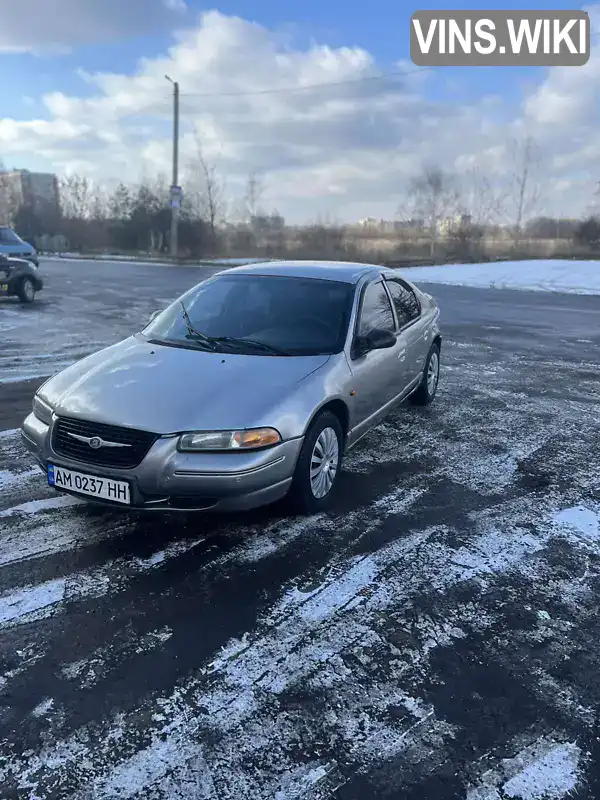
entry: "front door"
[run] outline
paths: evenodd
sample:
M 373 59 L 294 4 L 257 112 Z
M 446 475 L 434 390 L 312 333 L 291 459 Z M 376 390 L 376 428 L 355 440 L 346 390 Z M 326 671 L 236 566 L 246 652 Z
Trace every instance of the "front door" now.
M 400 339 L 394 347 L 371 351 L 364 355 L 350 358 L 350 367 L 353 377 L 350 427 L 352 431 L 350 439 L 355 440 L 370 427 L 378 422 L 388 411 L 387 405 L 402 392 L 407 383 L 404 347 Z M 383 329 L 396 333 L 396 323 L 388 295 L 381 279 L 368 283 L 363 291 L 355 333 L 356 336 L 365 336 L 374 329 Z

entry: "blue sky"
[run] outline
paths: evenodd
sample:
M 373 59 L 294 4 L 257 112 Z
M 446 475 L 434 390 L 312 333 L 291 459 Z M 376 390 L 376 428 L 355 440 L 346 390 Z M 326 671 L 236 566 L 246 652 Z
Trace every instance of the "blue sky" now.
M 474 150 L 495 167 L 512 127 L 532 124 L 544 147 L 552 120 L 563 122 L 563 115 L 551 109 L 557 104 L 580 119 L 583 105 L 590 102 L 590 84 L 598 82 L 594 67 L 578 68 L 576 88 L 582 92 L 579 106 L 572 97 L 573 74 L 521 68 L 446 68 L 428 72 L 417 82 L 408 81 L 405 98 L 400 97 L 401 82 L 396 81 L 396 96 L 387 96 L 384 85 L 366 84 L 356 90 L 356 115 L 334 107 L 337 100 L 348 104 L 350 89 L 319 96 L 293 95 L 276 111 L 276 103 L 246 102 L 192 96 L 242 87 L 249 93 L 273 84 L 281 89 L 295 82 L 318 83 L 356 77 L 378 70 L 388 73 L 400 68 L 418 72 L 409 62 L 409 20 L 415 10 L 456 8 L 454 1 L 426 0 L 414 5 L 398 0 L 373 0 L 367 5 L 334 0 L 223 0 L 210 6 L 191 0 L 54 0 L 61 14 L 40 10 L 39 0 L 3 0 L 8 10 L 0 35 L 1 72 L 12 79 L 0 82 L 0 156 L 8 165 L 53 170 L 88 170 L 110 181 L 131 164 L 147 172 L 149 164 L 168 163 L 168 85 L 156 71 L 155 60 L 163 58 L 189 97 L 184 106 L 184 131 L 200 130 L 208 154 L 217 154 L 234 187 L 254 164 L 281 177 L 278 191 L 273 180 L 273 202 L 283 202 L 298 179 L 289 171 L 292 163 L 323 183 L 325 197 L 319 209 L 328 214 L 360 169 L 365 190 L 376 197 L 390 190 L 374 187 L 371 176 L 378 146 L 385 165 L 395 136 L 402 147 L 397 159 L 399 171 L 409 169 L 412 130 L 419 159 L 447 154 L 458 164 L 471 163 Z M 590 120 L 583 120 L 579 128 L 556 134 L 551 153 L 563 166 L 555 174 L 559 182 L 593 173 L 587 161 L 565 171 L 573 141 L 591 153 Z M 301 113 L 312 117 L 321 98 L 332 102 L 317 126 L 308 124 L 307 135 L 290 134 L 290 119 Z M 525 4 L 530 9 L 583 8 L 570 0 L 547 0 Z M 476 129 L 476 142 L 458 134 L 444 145 L 449 122 Z M 523 8 L 522 1 L 490 5 L 464 0 L 460 9 Z M 291 49 L 297 53 L 297 64 L 278 71 L 278 57 Z M 147 105 L 136 106 L 142 75 Z M 182 35 L 187 47 L 168 53 Z M 329 57 L 320 56 L 314 44 L 328 46 Z M 315 143 L 314 163 L 308 164 L 311 141 Z M 153 97 L 161 108 L 144 111 Z M 132 114 L 122 112 L 130 95 Z M 87 81 L 81 72 L 104 77 Z M 143 154 L 131 151 L 143 140 Z M 201 18 L 202 12 L 219 11 L 218 15 Z M 59 93 L 58 101 L 47 101 L 50 94 Z M 423 145 L 423 135 L 430 136 L 429 147 Z M 265 128 L 267 116 L 277 120 Z M 239 132 L 247 125 L 245 142 Z M 272 47 L 270 62 L 263 54 Z M 234 16 L 245 22 L 236 28 Z M 337 159 L 337 171 L 327 166 Z
M 410 4 L 400 0 L 371 0 L 368 6 L 333 0 L 286 0 L 285 4 L 276 0 L 225 0 L 208 6 L 198 0 L 189 0 L 186 21 L 192 22 L 195 14 L 213 7 L 228 15 L 243 17 L 290 37 L 295 46 L 306 46 L 312 39 L 337 47 L 357 45 L 371 52 L 378 60 L 383 70 L 392 69 L 396 61 L 409 58 L 408 35 L 411 14 L 416 10 L 460 8 L 464 10 L 489 8 L 518 9 L 524 7 L 522 0 L 490 4 L 465 0 L 459 4 L 442 0 L 423 0 L 418 4 Z M 0 100 L 5 114 L 19 116 L 44 109 L 30 104 L 29 98 L 39 98 L 43 93 L 57 90 L 84 95 L 92 91 L 77 75 L 76 70 L 132 72 L 140 58 L 165 52 L 172 41 L 172 30 L 158 30 L 139 36 L 127 34 L 108 37 L 105 41 L 76 47 L 72 53 L 59 55 L 2 54 L 2 74 L 11 74 L 11 81 L 0 84 Z M 442 81 L 455 80 L 463 84 L 466 93 L 493 92 L 512 97 L 518 96 L 527 83 L 538 78 L 541 70 L 520 68 L 498 69 L 459 68 L 446 70 L 439 76 Z M 538 3 L 531 0 L 525 4 L 530 9 L 580 9 L 582 4 L 566 0 L 544 0 Z M 435 93 L 435 79 L 430 82 L 431 91 Z M 183 22 L 183 17 L 172 21 Z

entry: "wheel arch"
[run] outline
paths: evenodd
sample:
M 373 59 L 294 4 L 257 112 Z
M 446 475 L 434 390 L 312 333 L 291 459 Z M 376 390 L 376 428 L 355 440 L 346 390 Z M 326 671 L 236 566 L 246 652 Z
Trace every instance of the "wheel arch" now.
M 343 435 L 345 440 L 349 429 L 350 413 L 347 404 L 340 398 L 333 398 L 325 402 L 314 411 L 307 424 L 304 433 L 305 435 L 319 415 L 328 411 L 333 413 L 338 419 L 342 428 Z

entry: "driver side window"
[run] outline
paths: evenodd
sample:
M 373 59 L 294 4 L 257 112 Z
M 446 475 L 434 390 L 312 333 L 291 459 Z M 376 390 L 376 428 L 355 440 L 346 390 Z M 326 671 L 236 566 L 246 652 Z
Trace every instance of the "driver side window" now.
M 395 332 L 395 324 L 392 310 L 387 293 L 381 281 L 368 284 L 364 294 L 358 328 L 358 336 L 366 336 L 374 329 L 381 329 Z

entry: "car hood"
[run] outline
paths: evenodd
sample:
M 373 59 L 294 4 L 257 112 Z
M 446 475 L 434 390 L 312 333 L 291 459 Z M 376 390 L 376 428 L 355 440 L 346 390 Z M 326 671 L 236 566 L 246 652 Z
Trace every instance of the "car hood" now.
M 49 403 L 58 414 L 165 434 L 188 430 L 240 428 L 253 426 L 255 420 L 281 401 L 297 383 L 327 362 L 331 356 L 326 355 L 295 357 L 252 356 L 224 353 L 215 353 L 151 344 L 144 337 L 136 335 L 82 359 L 48 380 L 39 390 L 39 395 Z

